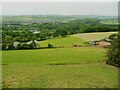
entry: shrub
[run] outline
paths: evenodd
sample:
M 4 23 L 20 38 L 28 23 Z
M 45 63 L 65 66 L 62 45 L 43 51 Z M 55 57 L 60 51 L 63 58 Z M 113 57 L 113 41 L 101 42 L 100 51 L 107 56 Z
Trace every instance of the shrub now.
M 48 46 L 48 48 L 53 48 L 54 46 L 53 45 L 49 43 Z
M 7 43 L 2 43 L 2 50 L 6 49 Z
M 120 66 L 120 61 L 119 61 L 120 60 L 119 41 L 120 41 L 120 38 L 119 37 L 120 37 L 120 34 L 117 35 L 117 37 L 114 37 L 114 40 L 113 37 L 112 38 L 113 39 L 110 46 L 109 47 L 108 51 L 107 51 L 107 60 L 106 63 L 111 65 L 119 67 Z M 114 36 L 115 36 L 115 35 Z

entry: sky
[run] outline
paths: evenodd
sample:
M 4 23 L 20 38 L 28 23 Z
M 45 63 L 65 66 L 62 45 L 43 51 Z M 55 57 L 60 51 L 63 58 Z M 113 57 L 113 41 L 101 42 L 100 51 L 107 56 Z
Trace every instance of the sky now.
M 116 2 L 3 2 L 2 5 L 2 15 L 94 15 L 111 16 L 117 16 L 118 14 L 118 3 Z

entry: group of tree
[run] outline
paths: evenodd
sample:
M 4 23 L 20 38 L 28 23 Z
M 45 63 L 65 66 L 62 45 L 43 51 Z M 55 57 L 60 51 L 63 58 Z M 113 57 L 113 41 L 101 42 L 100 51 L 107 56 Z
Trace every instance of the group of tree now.
M 2 41 L 2 48 L 3 50 L 9 50 L 9 49 L 33 49 L 33 48 L 37 48 L 39 46 L 39 43 L 35 40 L 28 41 L 28 40 L 23 40 L 21 41 L 20 37 L 17 37 L 12 39 L 10 36 L 7 36 L 5 38 L 4 41 Z M 14 39 L 14 40 L 13 40 Z
M 107 55 L 107 59 L 106 63 L 117 67 L 120 67 L 120 33 L 116 34 L 113 34 L 109 36 L 110 41 L 111 39 L 111 44 L 109 48 L 108 47 Z
M 61 36 L 61 37 L 65 37 L 67 34 L 67 30 L 61 30 L 53 32 L 41 31 L 40 33 L 34 34 L 34 33 L 27 30 L 28 31 L 24 30 L 19 31 L 11 30 L 6 30 L 2 32 L 2 47 L 3 51 L 5 49 L 29 49 L 36 48 L 38 46 L 39 48 L 38 44 L 37 44 L 33 41 L 40 41 L 56 37 Z M 15 42 L 17 45 L 17 47 L 15 47 Z M 29 44 L 28 44 L 29 42 L 33 42 Z
M 96 19 L 91 19 L 87 18 L 89 19 L 81 19 L 73 20 L 65 22 L 51 22 L 37 23 L 33 22 L 23 23 L 25 24 L 21 23 L 16 23 L 18 24 L 14 23 L 11 23 L 9 20 L 8 23 L 3 23 L 2 28 L 2 30 L 30 30 L 32 28 L 42 31 L 41 30 L 53 31 L 58 30 L 61 28 L 69 31 L 69 33 L 82 32 L 96 32 L 96 30 L 99 31 L 105 31 L 103 32 L 108 31 L 114 31 L 117 27 L 117 25 L 115 26 L 104 25 L 99 22 L 102 20 Z
M 65 36 L 77 33 L 81 33 L 96 32 L 101 32 L 112 31 L 116 31 L 117 29 L 117 27 L 115 26 L 111 26 L 103 25 L 98 22 L 101 20 L 97 19 L 76 19 L 78 20 L 73 20 L 66 22 L 53 22 L 37 23 L 33 22 L 23 23 L 25 22 L 21 23 L 16 23 L 12 22 L 12 23 L 8 21 L 7 23 L 3 23 L 2 28 L 2 45 L 4 50 L 7 46 L 8 47 L 11 49 L 16 48 L 13 46 L 15 42 L 19 42 L 18 47 L 21 48 L 34 48 L 31 46 L 35 46 L 33 45 L 26 45 L 26 43 L 32 41 L 37 40 L 35 41 L 40 41 L 53 38 L 56 37 L 62 37 L 64 38 Z M 39 33 L 35 33 L 30 29 L 37 31 L 39 31 Z

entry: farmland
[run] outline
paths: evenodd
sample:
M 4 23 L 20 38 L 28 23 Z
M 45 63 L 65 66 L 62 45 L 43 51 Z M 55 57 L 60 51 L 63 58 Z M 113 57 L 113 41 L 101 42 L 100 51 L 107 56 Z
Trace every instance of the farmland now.
M 68 88 L 84 88 L 103 87 L 101 88 L 108 87 L 117 87 L 117 80 L 118 76 L 117 72 L 117 68 L 110 66 L 105 64 L 104 59 L 105 61 L 104 51 L 106 51 L 102 48 L 85 48 L 81 47 L 83 48 L 71 48 L 57 49 L 29 50 L 7 51 L 3 51 L 3 71 L 4 69 L 3 76 L 3 87 L 13 88 L 11 87 L 24 88 L 28 87 L 33 88 L 33 87 L 38 88 L 56 88 L 58 87 L 63 88 L 67 87 Z
M 40 42 L 40 46 L 43 47 L 47 47 L 48 43 L 50 43 L 54 45 L 56 47 L 71 47 L 73 43 L 74 44 L 78 44 L 86 46 L 89 46 L 89 43 L 88 43 L 84 40 L 77 37 L 73 35 L 69 36 L 68 36 L 64 38 L 60 37 L 54 38 L 55 39 L 50 39 L 43 41 Z
M 105 38 L 112 34 L 118 33 L 116 32 L 97 32 L 95 33 L 84 33 L 78 34 L 70 35 L 64 38 L 60 37 L 54 38 L 55 39 L 50 39 L 43 41 L 42 41 L 39 43 L 41 47 L 48 47 L 46 46 L 50 43 L 54 45 L 56 47 L 63 47 L 61 46 L 66 47 L 72 47 L 72 44 L 78 44 L 84 46 L 89 46 L 91 45 L 87 42 L 89 41 L 96 40 L 100 40 Z
M 26 87 L 33 88 L 114 88 L 118 87 L 118 72 L 117 68 L 106 64 L 105 62 L 106 58 L 105 53 L 106 55 L 106 50 L 105 48 L 97 47 L 79 47 L 73 48 L 75 47 L 68 47 L 73 43 L 81 44 L 86 41 L 75 36 L 68 36 L 64 38 L 57 37 L 59 38 L 57 38 L 51 39 L 40 42 L 40 46 L 44 47 L 49 43 L 53 43 L 51 44 L 58 46 L 56 45 L 66 46 L 63 48 L 53 48 L 26 50 L 16 50 L 2 51 L 3 57 L 3 71 L 4 69 L 3 76 L 3 88 L 28 88 Z
M 104 21 L 100 21 L 100 23 L 110 25 L 117 25 L 118 24 L 118 20 L 102 20 Z
M 86 41 L 97 40 L 98 40 L 108 37 L 109 35 L 117 33 L 118 32 L 98 32 L 94 33 L 89 33 L 77 34 L 73 36 L 76 36 Z
M 3 88 L 118 88 L 118 68 L 107 64 L 106 63 L 107 58 L 106 53 L 109 46 L 104 48 L 96 45 L 96 47 L 94 43 L 90 43 L 89 41 L 99 40 L 103 39 L 104 42 L 111 43 L 109 35 L 116 33 L 118 29 L 117 25 L 109 24 L 109 22 L 112 22 L 112 17 L 94 16 L 82 16 L 72 15 L 68 16 L 60 15 L 28 15 L 22 16 L 4 16 L 2 26 L 2 43 L 1 41 L 2 48 L 2 61 L 2 84 Z M 105 41 L 106 36 L 109 41 Z M 115 20 L 116 23 L 116 19 Z

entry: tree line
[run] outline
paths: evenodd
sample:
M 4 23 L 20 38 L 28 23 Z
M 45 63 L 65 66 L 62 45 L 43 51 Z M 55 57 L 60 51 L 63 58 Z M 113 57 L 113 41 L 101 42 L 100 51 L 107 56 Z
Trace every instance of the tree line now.
M 79 33 L 97 32 L 115 31 L 117 31 L 117 26 L 102 25 L 100 22 L 99 24 L 100 20 L 98 19 L 79 19 L 75 20 L 60 22 L 54 22 L 36 23 L 32 22 L 28 23 L 12 23 L 8 21 L 7 23 L 3 23 L 2 28 L 2 49 L 21 49 L 36 48 L 40 46 L 37 43 L 37 41 L 40 41 L 57 37 L 63 37 L 63 38 L 67 36 L 68 35 Z M 17 45 L 19 47 L 14 47 Z

